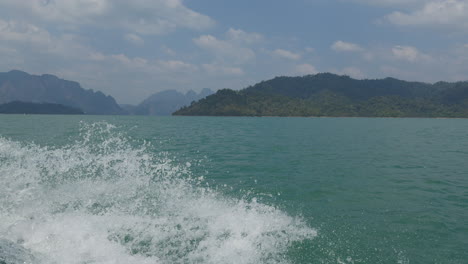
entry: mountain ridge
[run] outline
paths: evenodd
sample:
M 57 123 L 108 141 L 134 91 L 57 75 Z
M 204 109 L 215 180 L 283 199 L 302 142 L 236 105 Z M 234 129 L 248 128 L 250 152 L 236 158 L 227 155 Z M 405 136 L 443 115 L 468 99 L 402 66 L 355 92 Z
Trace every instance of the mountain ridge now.
M 308 75 L 300 77 L 276 77 L 270 80 L 263 81 L 238 91 L 227 89 L 220 90 L 215 94 L 176 111 L 173 115 L 239 116 L 337 116 L 370 117 L 468 117 L 468 82 L 438 82 L 433 84 L 420 82 L 409 82 L 393 78 L 357 80 L 345 75 L 338 75 L 330 73 L 322 73 L 314 75 Z
M 78 82 L 61 79 L 54 75 L 48 74 L 38 75 L 34 75 L 18 70 L 10 70 L 12 71 L 0 73 L 0 104 L 14 101 L 18 101 L 36 103 L 52 103 L 81 109 L 87 114 L 108 114 L 112 115 L 119 114 L 125 114 L 125 112 L 117 103 L 114 98 L 99 91 L 87 90 L 82 88 Z

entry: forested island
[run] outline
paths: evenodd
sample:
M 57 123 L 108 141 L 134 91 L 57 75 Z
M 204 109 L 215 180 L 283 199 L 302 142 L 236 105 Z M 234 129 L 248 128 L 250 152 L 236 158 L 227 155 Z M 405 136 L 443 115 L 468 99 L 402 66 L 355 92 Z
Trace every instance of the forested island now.
M 468 117 L 468 82 L 439 82 L 432 84 L 417 82 L 411 82 L 390 78 L 371 80 L 358 80 L 345 76 L 341 76 L 329 73 L 322 73 L 300 77 L 277 77 L 271 80 L 264 81 L 239 91 L 228 89 L 223 89 L 212 95 L 191 104 L 176 111 L 173 115 L 204 116 L 319 116 L 342 117 Z
M 80 109 L 62 105 L 61 104 L 47 103 L 36 103 L 26 102 L 15 101 L 4 104 L 0 104 L 0 114 L 50 114 L 73 115 L 80 115 L 85 113 Z

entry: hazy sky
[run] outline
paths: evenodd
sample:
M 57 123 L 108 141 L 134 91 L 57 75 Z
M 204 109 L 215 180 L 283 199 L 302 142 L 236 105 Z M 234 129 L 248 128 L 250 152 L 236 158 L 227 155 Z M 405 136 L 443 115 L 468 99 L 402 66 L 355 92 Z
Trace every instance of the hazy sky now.
M 468 80 L 468 0 L 184 0 L 0 0 L 0 72 L 18 69 L 36 74 L 51 73 L 63 78 L 80 82 L 84 88 L 102 91 L 115 97 L 119 103 L 137 103 L 154 92 L 167 89 L 190 90 L 229 88 L 238 89 L 280 75 L 296 76 L 324 72 L 346 74 L 356 78 L 377 78 L 390 76 L 403 79 L 431 82 L 441 80 Z

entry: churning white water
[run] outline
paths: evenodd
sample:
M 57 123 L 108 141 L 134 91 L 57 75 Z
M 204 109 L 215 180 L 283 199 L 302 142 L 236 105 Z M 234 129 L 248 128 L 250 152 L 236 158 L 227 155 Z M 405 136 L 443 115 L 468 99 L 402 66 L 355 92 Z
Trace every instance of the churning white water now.
M 125 136 L 118 133 L 112 125 L 105 123 L 85 124 L 80 135 L 72 144 L 62 147 L 42 146 L 0 138 L 0 263 L 195 263 L 288 263 L 286 253 L 293 243 L 311 239 L 316 235 L 316 231 L 307 226 L 301 218 L 290 216 L 275 207 L 249 200 L 229 198 L 205 185 L 203 181 L 192 175 L 188 166 L 169 159 L 163 155 L 149 151 L 147 144 L 141 144 L 137 147 Z

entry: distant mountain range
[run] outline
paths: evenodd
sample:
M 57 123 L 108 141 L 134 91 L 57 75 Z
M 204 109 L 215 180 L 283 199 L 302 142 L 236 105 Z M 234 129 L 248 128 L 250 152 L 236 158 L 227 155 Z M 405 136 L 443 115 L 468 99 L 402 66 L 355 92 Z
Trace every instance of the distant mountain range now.
M 0 104 L 15 101 L 38 103 L 48 103 L 59 104 L 80 109 L 87 114 L 97 114 L 110 115 L 125 114 L 125 111 L 118 105 L 113 97 L 104 95 L 102 92 L 90 90 L 86 90 L 81 87 L 79 83 L 60 79 L 56 76 L 47 74 L 39 76 L 35 75 L 31 75 L 25 72 L 15 70 L 5 73 L 0 73 Z
M 210 89 L 203 89 L 199 94 L 191 90 L 185 94 L 174 90 L 167 90 L 153 94 L 138 105 L 118 105 L 113 97 L 104 95 L 102 92 L 84 89 L 76 82 L 64 80 L 52 75 L 31 75 L 21 71 L 15 70 L 0 74 L 0 104 L 4 112 L 30 113 L 89 114 L 118 115 L 126 114 L 143 115 L 193 115 L 216 116 L 339 116 L 362 117 L 468 117 L 468 82 L 440 82 L 433 84 L 418 82 L 409 82 L 391 78 L 371 80 L 358 80 L 329 73 L 323 73 L 298 77 L 279 77 L 256 84 L 239 91 L 227 89 L 218 90 L 215 94 Z
M 210 89 L 204 89 L 199 93 L 192 91 L 185 93 L 181 93 L 175 90 L 167 90 L 153 94 L 138 105 L 118 105 L 113 97 L 107 96 L 100 91 L 86 90 L 81 87 L 79 83 L 61 79 L 53 75 L 46 74 L 42 75 L 32 75 L 22 71 L 13 70 L 8 72 L 0 73 L 0 104 L 15 102 L 16 103 L 6 105 L 5 111 L 14 111 L 25 112 L 37 110 L 40 113 L 54 113 L 53 108 L 60 114 L 62 110 L 65 112 L 69 111 L 65 109 L 60 109 L 51 105 L 44 105 L 44 103 L 60 105 L 64 107 L 70 107 L 74 109 L 78 109 L 86 114 L 119 115 L 129 114 L 140 115 L 170 115 L 178 109 L 213 93 Z M 25 103 L 34 103 L 29 105 Z
M 213 91 L 205 88 L 199 93 L 194 92 L 192 90 L 184 94 L 175 90 L 167 90 L 156 93 L 150 96 L 137 106 L 132 106 L 126 105 L 122 107 L 132 114 L 141 115 L 155 115 L 159 116 L 170 115 L 177 110 L 184 106 L 190 105 L 192 102 L 197 101 L 209 95 L 213 94 Z
M 72 115 L 78 115 L 85 113 L 79 109 L 66 106 L 60 104 L 44 103 L 36 103 L 26 102 L 15 101 L 4 104 L 0 104 L 0 114 L 49 114 Z
M 176 111 L 174 115 L 232 116 L 340 116 L 373 117 L 468 117 L 468 82 L 457 82 L 453 83 L 443 82 L 432 84 L 417 82 L 409 82 L 391 78 L 372 80 L 357 80 L 349 77 L 326 73 L 299 77 L 278 77 L 268 81 L 264 81 L 239 91 L 224 89 L 195 103 Z

